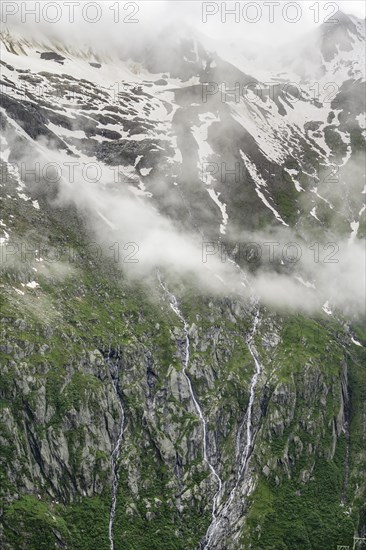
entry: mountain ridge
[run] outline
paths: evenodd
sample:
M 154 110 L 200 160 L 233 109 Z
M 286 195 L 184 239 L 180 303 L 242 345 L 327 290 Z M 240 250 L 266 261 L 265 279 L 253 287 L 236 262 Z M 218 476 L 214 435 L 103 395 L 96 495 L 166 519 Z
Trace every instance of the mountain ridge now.
M 315 550 L 353 544 L 353 536 L 365 536 L 365 387 L 364 366 L 366 343 L 363 303 L 365 217 L 364 192 L 364 74 L 359 76 L 329 36 L 335 56 L 325 78 L 339 65 L 340 78 L 333 89 L 311 89 L 311 80 L 291 82 L 291 63 L 284 62 L 282 75 L 268 82 L 196 42 L 196 36 L 182 40 L 173 34 L 176 49 L 162 56 L 160 43 L 154 53 L 142 50 L 137 59 L 113 59 L 25 41 L 17 47 L 7 36 L 2 54 L 1 130 L 2 216 L 0 225 L 2 309 L 1 458 L 2 497 L 0 539 L 3 549 L 143 549 Z

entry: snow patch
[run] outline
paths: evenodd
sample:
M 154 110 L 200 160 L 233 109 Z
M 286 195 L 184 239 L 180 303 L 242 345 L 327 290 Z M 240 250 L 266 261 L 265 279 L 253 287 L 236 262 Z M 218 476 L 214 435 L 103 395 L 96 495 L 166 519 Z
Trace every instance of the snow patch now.
M 316 214 L 316 207 L 315 205 L 311 211 L 310 210 L 310 215 L 316 219 L 318 221 L 320 221 Z
M 352 337 L 351 336 L 351 341 L 356 345 L 362 347 L 362 344 L 358 341 L 356 340 Z
M 295 179 L 295 176 L 298 176 L 299 172 L 297 170 L 293 169 L 289 169 L 285 168 L 285 170 L 291 177 L 297 191 L 299 192 L 304 191 L 297 179 Z
M 362 129 L 366 129 L 366 121 L 365 114 L 361 114 L 357 116 L 354 118 L 358 121 L 359 125 Z
M 359 227 L 359 223 L 358 221 L 354 221 L 350 223 L 351 230 L 351 234 L 349 238 L 349 244 L 351 244 L 355 239 L 357 235 Z
M 228 216 L 226 210 L 226 204 L 220 201 L 219 196 L 220 198 L 220 193 L 216 193 L 213 189 L 207 189 L 208 192 L 213 201 L 219 206 L 222 216 L 222 222 L 220 225 L 220 231 L 221 235 L 226 233 L 226 228 L 228 221 Z
M 141 168 L 140 171 L 141 175 L 144 176 L 148 176 L 150 173 L 152 169 L 153 168 Z
M 265 197 L 263 193 L 259 189 L 259 187 L 267 187 L 266 183 L 263 179 L 258 173 L 255 165 L 249 159 L 241 149 L 240 153 L 247 168 L 250 174 L 253 179 L 256 186 L 256 190 L 257 194 L 264 204 L 268 208 L 272 211 L 277 220 L 281 222 L 283 225 L 288 227 L 288 224 L 284 221 L 276 210 L 269 202 Z
M 29 288 L 34 289 L 38 288 L 40 285 L 35 281 L 30 281 L 32 282 L 28 282 L 25 286 Z
M 29 197 L 23 193 L 19 193 L 18 191 L 17 195 L 18 193 L 19 198 L 24 199 L 22 200 L 29 201 L 30 199 L 30 197 Z
M 329 302 L 327 301 L 323 304 L 322 309 L 327 315 L 332 315 L 333 312 L 332 311 L 329 306 Z

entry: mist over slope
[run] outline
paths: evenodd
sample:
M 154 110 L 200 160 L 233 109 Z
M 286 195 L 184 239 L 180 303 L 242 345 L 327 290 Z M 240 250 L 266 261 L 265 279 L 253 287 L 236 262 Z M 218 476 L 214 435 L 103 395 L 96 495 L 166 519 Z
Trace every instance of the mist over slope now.
M 22 22 L 20 10 L 1 32 L 1 97 L 0 101 L 2 218 L 0 224 L 2 312 L 2 466 L 4 506 L 0 539 L 4 548 L 95 548 L 258 549 L 332 548 L 365 536 L 364 482 L 365 450 L 365 190 L 365 20 L 337 11 L 335 23 L 324 22 L 299 34 L 292 46 L 269 49 L 267 40 L 248 56 L 244 44 L 214 39 L 204 34 L 201 22 L 185 15 L 180 24 L 165 4 L 131 7 L 120 13 L 105 2 L 100 23 L 93 25 L 83 17 L 74 28 L 64 11 L 58 24 Z M 110 17 L 137 19 L 132 25 L 107 25 Z
M 267 84 L 247 75 L 205 48 L 196 38 L 188 38 L 189 27 L 177 34 L 177 28 L 146 39 L 146 44 L 134 50 L 134 41 L 129 43 L 129 58 L 121 63 L 118 59 L 126 53 L 113 51 L 104 63 L 96 52 L 72 50 L 59 44 L 25 41 L 4 34 L 5 58 L 21 50 L 26 64 L 32 63 L 37 69 L 53 67 L 54 74 L 39 70 L 36 78 L 21 73 L 18 77 L 30 102 L 41 93 L 44 104 L 38 111 L 39 127 L 33 131 L 34 121 L 24 121 L 11 69 L 4 66 L 4 73 L 8 72 L 6 91 L 15 91 L 3 99 L 4 108 L 24 130 L 25 123 L 33 135 L 45 136 L 39 149 L 42 176 L 50 157 L 54 159 L 61 200 L 72 201 L 91 215 L 98 234 L 112 244 L 120 235 L 139 246 L 140 258 L 135 270 L 147 271 L 159 263 L 197 272 L 198 278 L 206 278 L 208 265 L 202 265 L 202 259 L 211 243 L 210 264 L 219 279 L 228 275 L 228 266 L 223 262 L 222 247 L 228 252 L 257 238 L 254 230 L 268 226 L 259 245 L 266 265 L 274 260 L 272 251 L 262 246 L 267 242 L 283 250 L 289 243 L 296 242 L 296 256 L 308 255 L 297 274 L 304 271 L 312 284 L 318 276 L 320 297 L 312 300 L 319 308 L 319 300 L 332 298 L 343 308 L 349 305 L 348 287 L 361 289 L 350 309 L 364 302 L 364 289 L 358 278 L 364 267 L 364 247 L 351 237 L 364 218 L 364 192 L 362 118 L 364 110 L 364 83 L 359 77 L 359 59 L 355 59 L 348 75 L 337 75 L 339 83 L 317 82 L 318 90 L 323 86 L 324 97 L 313 97 L 308 86 L 287 83 L 283 72 L 280 81 Z M 349 52 L 352 42 L 359 51 L 365 33 L 343 14 L 331 35 L 325 25 L 316 31 L 320 55 L 344 33 L 349 37 L 346 46 L 341 47 L 337 64 L 347 66 L 343 51 Z M 291 305 L 288 266 L 284 265 L 272 290 L 269 279 L 263 288 L 264 273 L 259 277 L 264 299 L 277 304 L 278 286 L 282 278 L 286 305 Z M 331 242 L 339 255 L 320 270 L 309 249 L 315 234 L 329 247 Z M 351 110 L 337 115 L 351 85 L 354 99 Z M 55 94 L 65 93 L 70 88 L 60 113 L 52 99 Z M 99 162 L 98 168 L 89 167 L 92 174 L 84 183 L 83 162 Z M 290 228 L 279 243 L 271 237 L 280 225 Z M 18 155 L 17 163 L 34 164 L 33 149 L 29 155 Z M 311 60 L 315 75 L 320 69 L 312 53 L 305 51 L 302 59 Z M 73 183 L 69 182 L 71 171 L 68 161 L 70 154 L 81 160 L 72 167 Z M 327 294 L 329 277 L 342 282 Z M 163 221 L 162 214 L 178 223 L 176 238 L 170 221 Z M 105 203 L 103 216 L 93 203 L 100 204 L 102 192 Z M 51 47 L 61 61 L 46 58 Z M 142 219 L 157 232 L 148 236 Z M 86 78 L 76 85 L 75 77 L 81 70 Z M 300 296 L 294 307 L 304 302 L 301 286 L 297 285 Z M 116 63 L 123 81 L 114 81 Z M 345 185 L 350 198 L 343 201 Z M 276 270 L 281 270 L 280 261 L 276 261 Z M 13 140 L 11 125 L 8 139 Z M 192 243 L 198 237 L 204 242 Z M 265 272 L 274 267 L 265 265 Z

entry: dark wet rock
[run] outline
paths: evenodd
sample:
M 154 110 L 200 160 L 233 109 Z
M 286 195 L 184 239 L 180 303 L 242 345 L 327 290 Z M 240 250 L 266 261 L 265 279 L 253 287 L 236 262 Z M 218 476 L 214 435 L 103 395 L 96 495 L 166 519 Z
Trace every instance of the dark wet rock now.
M 0 94 L 0 105 L 6 110 L 7 114 L 17 122 L 31 138 L 36 139 L 40 137 L 44 137 L 50 142 L 61 149 L 67 149 L 66 144 L 55 134 L 47 128 L 48 119 L 36 105 L 28 101 L 19 101 L 3 94 Z
M 41 59 L 51 60 L 61 63 L 65 60 L 65 57 L 64 57 L 59 54 L 55 52 L 44 52 L 40 54 Z
M 20 75 L 18 79 L 23 80 L 30 83 L 30 84 L 35 85 L 39 84 L 43 82 L 43 80 L 41 77 L 34 75 L 30 75 L 26 74 L 24 75 Z
M 14 67 L 13 67 L 9 64 L 2 60 L 0 60 L 0 64 L 6 67 L 8 70 L 13 71 L 15 70 Z
M 120 133 L 107 129 L 101 129 L 96 131 L 97 135 L 99 135 L 108 139 L 113 140 L 118 140 L 122 137 Z

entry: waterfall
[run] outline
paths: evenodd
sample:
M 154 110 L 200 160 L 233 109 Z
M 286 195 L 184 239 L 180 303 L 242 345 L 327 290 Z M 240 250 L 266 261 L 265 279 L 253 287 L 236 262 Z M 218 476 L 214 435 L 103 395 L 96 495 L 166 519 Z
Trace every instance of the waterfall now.
M 111 462 L 112 480 L 112 489 L 111 504 L 109 520 L 109 531 L 108 531 L 110 546 L 110 550 L 114 550 L 114 542 L 113 529 L 116 509 L 118 486 L 119 481 L 118 464 L 121 450 L 121 446 L 124 430 L 124 421 L 125 419 L 124 412 L 117 386 L 118 380 L 116 376 L 118 372 L 117 362 L 113 366 L 115 371 L 112 375 L 112 384 L 119 406 L 121 414 L 121 421 L 117 441 L 110 458 Z
M 209 549 L 213 537 L 216 533 L 221 523 L 226 517 L 234 498 L 240 482 L 246 471 L 253 444 L 253 433 L 252 418 L 255 396 L 255 392 L 259 377 L 262 371 L 262 366 L 254 343 L 254 339 L 259 321 L 259 306 L 257 300 L 253 298 L 255 313 L 252 329 L 246 341 L 248 349 L 255 363 L 255 372 L 251 380 L 250 385 L 249 403 L 248 403 L 246 419 L 246 444 L 240 458 L 240 464 L 235 485 L 231 490 L 228 498 L 224 505 L 213 519 L 207 531 L 201 546 L 202 550 Z
M 218 489 L 213 499 L 212 514 L 212 521 L 200 546 L 201 550 L 209 550 L 213 538 L 216 534 L 222 521 L 226 519 L 240 483 L 245 475 L 252 450 L 254 437 L 255 435 L 253 425 L 253 413 L 256 389 L 260 375 L 263 369 L 254 341 L 260 319 L 260 312 L 258 299 L 252 294 L 251 302 L 253 306 L 254 316 L 252 328 L 246 340 L 246 344 L 255 364 L 255 371 L 251 379 L 250 384 L 249 399 L 246 416 L 246 441 L 244 449 L 241 453 L 239 466 L 236 481 L 226 501 L 219 510 L 219 505 L 222 497 L 223 483 L 209 459 L 207 453 L 207 425 L 200 406 L 195 397 L 190 379 L 186 371 L 189 364 L 190 351 L 189 330 L 189 326 L 182 313 L 175 295 L 170 292 L 162 280 L 159 271 L 157 275 L 161 287 L 169 300 L 171 308 L 182 323 L 185 337 L 185 347 L 183 373 L 186 379 L 192 399 L 198 415 L 201 421 L 203 433 L 203 457 L 218 485 Z M 249 282 L 244 273 L 240 268 L 233 260 L 228 260 L 233 263 L 240 272 L 244 282 L 244 286 L 249 286 L 250 290 L 253 291 Z
M 190 355 L 189 326 L 180 309 L 176 297 L 171 293 L 163 282 L 159 273 L 157 273 L 159 283 L 165 294 L 168 298 L 170 303 L 170 307 L 182 323 L 185 337 L 185 348 L 183 366 L 183 374 L 187 382 L 188 388 L 198 416 L 201 422 L 203 434 L 203 457 L 213 477 L 217 481 L 218 489 L 213 500 L 212 515 L 213 521 L 216 517 L 216 511 L 222 487 L 222 481 L 221 479 L 208 457 L 207 448 L 207 423 L 205 419 L 200 406 L 194 394 L 194 393 L 191 381 L 186 371 L 189 365 Z

